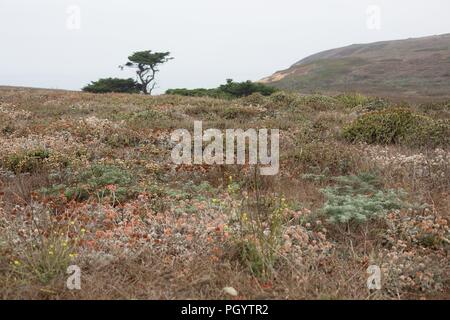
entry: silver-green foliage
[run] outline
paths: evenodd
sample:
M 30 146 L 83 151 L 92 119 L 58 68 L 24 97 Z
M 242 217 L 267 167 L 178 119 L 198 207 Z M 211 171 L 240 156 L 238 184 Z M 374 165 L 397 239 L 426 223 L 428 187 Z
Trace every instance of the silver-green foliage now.
M 374 175 L 365 173 L 357 176 L 346 176 L 334 178 L 337 185 L 320 190 L 325 195 L 326 201 L 321 211 L 329 217 L 329 221 L 335 223 L 346 223 L 350 221 L 364 222 L 372 218 L 384 216 L 389 210 L 399 209 L 407 205 L 402 200 L 403 192 L 400 190 L 383 190 Z

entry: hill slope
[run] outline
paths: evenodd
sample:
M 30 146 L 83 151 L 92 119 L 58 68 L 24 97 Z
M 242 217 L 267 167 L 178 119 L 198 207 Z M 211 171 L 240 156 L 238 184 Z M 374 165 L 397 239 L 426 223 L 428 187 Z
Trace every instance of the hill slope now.
M 358 91 L 370 94 L 410 97 L 441 98 L 450 96 L 450 34 L 441 35 L 403 40 L 387 41 L 365 44 L 354 44 L 349 46 L 317 53 L 296 63 L 286 70 L 280 71 L 260 81 L 279 88 L 308 93 L 318 91 L 330 93 L 346 91 Z

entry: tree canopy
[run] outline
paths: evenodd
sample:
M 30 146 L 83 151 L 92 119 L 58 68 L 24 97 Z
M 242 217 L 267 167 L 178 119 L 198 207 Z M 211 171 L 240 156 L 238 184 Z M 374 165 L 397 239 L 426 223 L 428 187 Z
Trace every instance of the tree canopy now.
M 170 94 L 186 96 L 207 96 L 217 98 L 238 98 L 250 95 L 253 93 L 259 93 L 265 96 L 268 96 L 277 91 L 277 89 L 266 85 L 261 83 L 257 83 L 249 81 L 241 82 L 235 82 L 231 79 L 227 79 L 225 84 L 221 85 L 217 88 L 207 89 L 203 88 L 193 89 L 187 89 L 183 88 L 179 89 L 170 89 L 166 91 L 166 94 Z
M 131 78 L 127 79 L 113 78 L 102 78 L 97 81 L 93 81 L 82 89 L 84 92 L 99 93 L 117 92 L 121 93 L 139 93 L 141 90 L 141 85 Z
M 159 72 L 159 66 L 174 58 L 170 57 L 170 52 L 152 52 L 150 49 L 145 51 L 141 51 L 135 52 L 127 58 L 130 60 L 120 67 L 122 69 L 125 67 L 133 68 L 136 69 L 136 73 L 139 81 L 141 85 L 141 89 L 144 94 L 151 94 L 156 85 L 155 77 L 157 72 Z

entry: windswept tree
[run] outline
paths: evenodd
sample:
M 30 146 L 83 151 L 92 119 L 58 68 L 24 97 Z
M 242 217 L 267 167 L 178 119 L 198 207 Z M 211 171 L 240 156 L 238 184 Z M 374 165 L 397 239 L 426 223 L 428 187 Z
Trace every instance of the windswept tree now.
M 132 55 L 128 57 L 129 62 L 119 67 L 123 70 L 124 67 L 127 67 L 136 69 L 136 73 L 139 81 L 141 85 L 141 89 L 144 94 L 151 94 L 156 85 L 155 78 L 157 72 L 159 72 L 158 66 L 167 62 L 174 58 L 170 57 L 170 52 L 153 52 L 150 50 L 146 51 L 141 51 L 133 53 Z

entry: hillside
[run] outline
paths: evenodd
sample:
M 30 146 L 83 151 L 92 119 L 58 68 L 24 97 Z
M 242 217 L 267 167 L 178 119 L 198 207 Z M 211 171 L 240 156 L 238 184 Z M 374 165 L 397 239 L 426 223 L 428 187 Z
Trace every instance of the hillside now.
M 0 89 L 0 287 L 0 298 L 23 299 L 374 299 L 450 298 L 448 259 L 449 243 L 450 111 L 447 104 L 404 105 L 401 109 L 388 101 L 358 95 L 322 96 L 277 92 L 270 96 L 254 95 L 234 100 L 166 95 L 152 97 L 134 94 L 95 94 L 65 91 L 5 87 Z M 278 175 L 264 176 L 255 175 L 256 166 L 232 164 L 175 164 L 171 158 L 174 144 L 171 138 L 174 129 L 186 128 L 190 133 L 195 120 L 203 122 L 203 128 L 280 128 Z M 77 265 L 82 269 L 81 290 L 70 291 L 66 287 L 68 265 Z M 367 269 L 372 264 L 382 270 L 382 289 L 370 292 L 367 287 Z M 237 293 L 224 292 L 224 287 L 234 287 Z
M 369 94 L 395 97 L 428 98 L 438 99 L 450 96 L 450 34 L 392 41 L 386 41 L 367 44 L 355 44 L 318 53 L 301 60 L 285 70 L 280 71 L 260 81 L 279 88 L 308 93 L 317 91 L 328 93 L 355 91 Z

